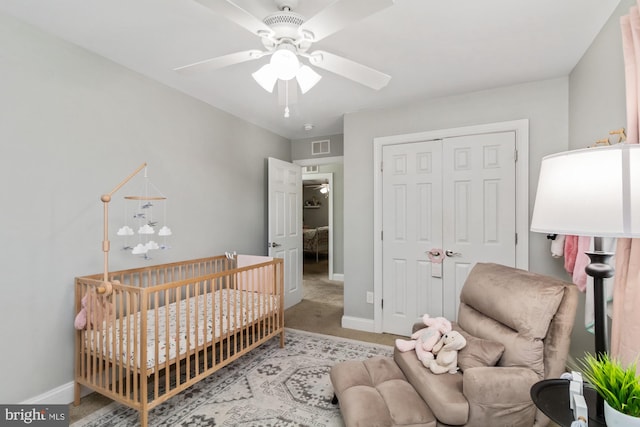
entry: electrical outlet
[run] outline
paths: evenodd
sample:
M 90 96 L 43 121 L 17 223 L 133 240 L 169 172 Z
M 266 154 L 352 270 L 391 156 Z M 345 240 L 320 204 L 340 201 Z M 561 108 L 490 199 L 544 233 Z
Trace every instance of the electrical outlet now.
M 374 296 L 373 292 L 367 292 L 366 295 L 366 302 L 370 304 L 373 304 L 374 302 Z

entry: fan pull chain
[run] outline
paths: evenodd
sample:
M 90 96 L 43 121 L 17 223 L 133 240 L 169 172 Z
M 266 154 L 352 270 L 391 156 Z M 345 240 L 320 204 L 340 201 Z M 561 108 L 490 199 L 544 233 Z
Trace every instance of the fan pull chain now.
M 284 118 L 289 118 L 290 116 L 290 112 L 288 104 L 288 93 L 289 81 L 285 82 L 285 101 Z

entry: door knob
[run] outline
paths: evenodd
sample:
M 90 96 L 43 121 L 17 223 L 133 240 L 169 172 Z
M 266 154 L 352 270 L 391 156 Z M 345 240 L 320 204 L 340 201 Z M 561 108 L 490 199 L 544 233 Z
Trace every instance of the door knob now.
M 269 247 L 273 248 L 282 246 L 282 245 L 275 242 L 270 242 L 272 243 L 268 243 L 268 247 Z
M 446 256 L 451 257 L 458 256 L 462 256 L 462 253 L 458 252 L 455 252 L 451 250 L 446 250 L 445 253 Z

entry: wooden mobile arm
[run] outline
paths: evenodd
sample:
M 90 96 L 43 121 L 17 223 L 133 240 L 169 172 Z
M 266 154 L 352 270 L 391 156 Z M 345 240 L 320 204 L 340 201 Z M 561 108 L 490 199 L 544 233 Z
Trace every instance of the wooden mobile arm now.
M 100 294 L 110 294 L 112 290 L 111 282 L 109 282 L 108 275 L 109 254 L 110 246 L 108 235 L 108 205 L 111 200 L 113 194 L 128 182 L 143 169 L 147 166 L 146 162 L 140 166 L 119 184 L 110 192 L 102 195 L 100 199 L 103 203 L 104 219 L 104 224 L 103 228 L 104 232 L 103 236 L 102 249 L 104 253 L 103 285 L 97 288 L 97 292 Z

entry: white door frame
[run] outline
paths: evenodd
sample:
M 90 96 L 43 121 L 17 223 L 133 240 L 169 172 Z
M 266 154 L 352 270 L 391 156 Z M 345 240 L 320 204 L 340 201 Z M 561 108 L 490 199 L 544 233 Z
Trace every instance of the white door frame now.
M 517 156 L 516 169 L 516 232 L 518 236 L 518 242 L 516 246 L 516 267 L 528 270 L 529 245 L 529 119 L 518 120 L 463 127 L 381 137 L 374 138 L 374 243 L 374 332 L 382 333 L 382 308 L 381 303 L 383 286 L 382 275 L 383 256 L 381 235 L 382 231 L 382 150 L 385 145 L 392 145 L 425 141 L 478 134 L 511 131 L 515 131 Z

